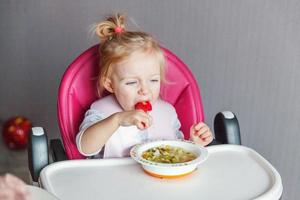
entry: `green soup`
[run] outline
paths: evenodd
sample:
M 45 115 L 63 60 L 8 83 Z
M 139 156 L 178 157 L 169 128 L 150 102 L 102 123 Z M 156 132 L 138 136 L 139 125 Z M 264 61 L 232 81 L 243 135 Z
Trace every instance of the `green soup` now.
M 142 157 L 147 160 L 150 161 L 161 163 L 179 163 L 188 162 L 192 160 L 196 159 L 197 156 L 193 153 L 183 149 L 184 148 L 169 146 L 171 145 L 162 145 L 160 146 L 151 148 L 146 151 L 145 150 L 142 154 Z

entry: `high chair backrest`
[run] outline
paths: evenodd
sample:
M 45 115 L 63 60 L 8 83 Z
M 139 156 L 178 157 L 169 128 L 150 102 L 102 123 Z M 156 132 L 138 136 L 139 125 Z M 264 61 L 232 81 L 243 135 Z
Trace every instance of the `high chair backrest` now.
M 57 106 L 58 108 L 58 118 L 61 135 L 67 156 L 70 159 L 77 159 L 84 158 L 77 150 L 75 139 L 84 116 L 84 113 L 88 110 L 90 105 L 98 98 L 96 83 L 99 70 L 99 60 L 98 45 L 95 45 L 76 58 L 69 66 L 63 76 L 61 82 L 59 89 Z M 204 116 L 200 92 L 197 83 L 192 74 L 185 64 L 177 57 L 167 49 L 163 48 L 164 53 L 167 61 L 166 74 L 167 83 L 162 85 L 160 94 L 161 98 L 172 104 L 175 108 L 181 123 L 181 131 L 184 133 L 185 139 L 189 139 L 189 130 L 191 125 L 204 120 Z

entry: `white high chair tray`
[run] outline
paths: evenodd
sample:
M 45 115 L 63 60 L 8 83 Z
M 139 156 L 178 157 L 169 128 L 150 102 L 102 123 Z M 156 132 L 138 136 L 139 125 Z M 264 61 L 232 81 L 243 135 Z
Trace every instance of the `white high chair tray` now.
M 149 176 L 142 170 L 141 166 L 130 158 L 89 160 L 77 160 L 65 161 L 54 163 L 46 167 L 41 171 L 40 178 L 40 183 L 42 187 L 62 200 L 103 199 L 108 199 L 112 200 L 117 199 L 170 199 L 174 200 L 179 199 L 192 199 L 226 200 L 271 199 L 269 200 L 279 199 L 282 193 L 282 184 L 280 175 L 269 162 L 252 149 L 243 146 L 233 145 L 219 145 L 208 147 L 209 159 L 197 167 L 199 168 L 191 174 L 184 177 L 173 179 L 162 179 Z
M 57 198 L 45 190 L 35 186 L 27 185 L 27 189 L 29 190 L 30 196 L 30 200 L 58 200 Z

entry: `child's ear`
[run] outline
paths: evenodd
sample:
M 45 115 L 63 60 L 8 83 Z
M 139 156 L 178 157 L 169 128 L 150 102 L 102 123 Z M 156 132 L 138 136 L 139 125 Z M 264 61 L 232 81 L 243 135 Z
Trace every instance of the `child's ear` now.
M 104 81 L 103 85 L 105 89 L 111 93 L 115 93 L 114 92 L 111 79 L 109 78 L 105 78 Z

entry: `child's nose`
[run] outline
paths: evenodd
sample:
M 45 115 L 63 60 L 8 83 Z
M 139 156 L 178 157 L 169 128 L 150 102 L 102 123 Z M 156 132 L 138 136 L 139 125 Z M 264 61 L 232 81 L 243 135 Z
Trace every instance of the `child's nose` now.
M 138 92 L 140 95 L 147 95 L 149 92 L 149 90 L 146 84 L 142 84 Z

